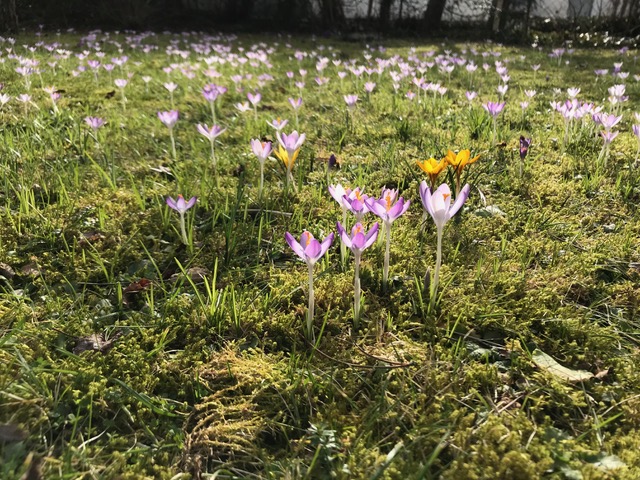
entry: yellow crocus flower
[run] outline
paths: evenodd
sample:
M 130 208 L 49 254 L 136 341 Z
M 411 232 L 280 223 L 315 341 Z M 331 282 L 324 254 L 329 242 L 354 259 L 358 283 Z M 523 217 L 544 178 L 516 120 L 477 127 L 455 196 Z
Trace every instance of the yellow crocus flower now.
M 436 160 L 436 159 L 432 157 L 427 160 L 420 161 L 416 161 L 416 164 L 429 176 L 430 182 L 432 189 L 434 188 L 438 177 L 441 172 L 446 168 L 447 164 L 446 157 L 440 160 Z
M 471 153 L 469 149 L 465 149 L 458 152 L 457 154 L 450 150 L 448 150 L 447 154 L 443 160 L 447 160 L 445 161 L 454 168 L 456 179 L 456 196 L 460 191 L 460 179 L 462 171 L 464 167 L 473 163 L 477 161 L 480 157 L 480 154 L 475 157 L 471 158 Z

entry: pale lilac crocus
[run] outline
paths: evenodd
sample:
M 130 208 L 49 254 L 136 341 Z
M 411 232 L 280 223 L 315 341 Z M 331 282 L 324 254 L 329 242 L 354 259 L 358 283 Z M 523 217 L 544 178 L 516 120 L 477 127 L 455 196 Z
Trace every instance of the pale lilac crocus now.
M 353 111 L 355 108 L 356 104 L 358 100 L 358 95 L 355 95 L 351 94 L 349 95 L 344 95 L 344 100 L 349 110 L 349 111 Z
M 354 253 L 354 329 L 358 328 L 360 317 L 361 289 L 360 278 L 360 263 L 362 252 L 376 241 L 378 234 L 379 224 L 375 223 L 367 233 L 361 223 L 356 223 L 349 234 L 345 230 L 341 223 L 337 221 L 337 228 L 342 242 Z
M 465 94 L 466 98 L 470 105 L 471 105 L 473 101 L 477 96 L 477 92 L 473 91 L 466 91 Z
M 356 218 L 356 222 L 360 223 L 362 220 L 365 214 L 369 212 L 369 209 L 365 201 L 368 197 L 367 195 L 363 194 L 361 188 L 357 188 L 353 190 L 347 190 L 345 194 L 342 198 L 342 204 L 347 210 L 354 214 Z
M 7 94 L 0 94 L 0 107 L 4 107 L 11 99 L 11 97 Z
M 128 84 L 128 80 L 124 79 L 115 79 L 114 84 L 119 88 L 121 92 L 121 100 L 123 108 L 124 109 L 126 108 L 126 104 L 127 100 L 124 91 L 125 93 L 125 88 Z
M 276 133 L 280 133 L 284 127 L 288 124 L 288 120 L 286 119 L 282 120 L 279 118 L 275 119 L 274 118 L 271 122 L 267 121 L 267 124 L 276 130 Z
M 467 184 L 461 189 L 454 203 L 451 205 L 451 192 L 448 184 L 443 184 L 436 190 L 432 193 L 426 181 L 422 181 L 419 188 L 421 200 L 425 209 L 433 219 L 437 229 L 437 240 L 436 263 L 433 280 L 431 284 L 431 290 L 430 305 L 432 310 L 435 306 L 439 280 L 439 276 L 442 260 L 442 238 L 445 225 L 460 209 L 468 198 L 470 191 L 470 186 Z
M 303 102 L 302 97 L 298 97 L 297 99 L 291 98 L 288 99 L 289 102 L 293 109 L 295 114 L 296 128 L 299 128 L 299 124 L 298 111 L 301 106 Z
M 292 169 L 299 150 L 306 139 L 306 134 L 300 134 L 295 130 L 290 134 L 288 135 L 283 132 L 278 133 L 276 137 L 281 147 L 285 150 L 287 155 L 286 170 L 286 180 L 287 186 L 290 179 L 293 180 Z
M 174 108 L 174 92 L 178 87 L 177 83 L 172 82 L 168 82 L 163 84 L 163 85 L 168 92 L 169 92 L 170 96 L 171 107 Z
M 492 118 L 493 128 L 493 134 L 491 143 L 495 143 L 497 132 L 497 118 L 504 108 L 507 102 L 494 102 L 488 101 L 487 103 L 483 104 L 483 108 L 487 111 Z
M 85 123 L 93 130 L 96 131 L 101 128 L 105 124 L 105 120 L 98 117 L 88 116 L 84 118 Z
M 343 197 L 349 193 L 340 183 L 335 185 L 329 185 L 328 190 L 333 199 L 338 203 L 342 211 L 343 224 L 347 224 L 347 215 L 348 209 L 343 201 Z M 346 246 L 341 241 L 341 261 L 344 266 L 346 257 Z
M 262 142 L 258 139 L 250 139 L 251 147 L 253 152 L 256 156 L 259 162 L 260 166 L 260 174 L 259 193 L 259 197 L 263 196 L 262 195 L 264 179 L 264 164 L 266 160 L 272 152 L 272 142 Z
M 636 154 L 636 160 L 639 158 L 640 154 L 640 124 L 633 124 L 632 127 L 632 131 L 637 140 L 638 144 L 638 146 Z
M 384 225 L 386 244 L 383 271 L 383 288 L 387 289 L 389 271 L 390 249 L 390 244 L 391 238 L 390 236 L 391 224 L 408 210 L 411 201 L 406 201 L 401 197 L 396 201 L 398 190 L 383 188 L 381 197 L 377 199 L 371 197 L 365 198 L 365 203 L 370 211 L 382 219 Z
M 180 226 L 182 239 L 185 246 L 190 244 L 186 229 L 185 215 L 187 211 L 194 206 L 197 200 L 195 196 L 186 201 L 185 200 L 182 195 L 178 195 L 178 197 L 175 201 L 172 197 L 166 197 L 166 202 L 168 206 L 179 213 L 180 217 Z
M 173 131 L 175 125 L 179 117 L 179 112 L 176 110 L 171 110 L 169 111 L 165 111 L 157 112 L 157 115 L 160 120 L 169 130 L 170 138 L 171 140 L 172 154 L 174 161 L 177 159 L 177 154 L 176 150 L 175 139 Z
M 375 88 L 376 87 L 376 83 L 372 82 L 366 82 L 364 85 L 365 92 L 368 94 L 371 94 Z
M 215 152 L 215 142 L 216 138 L 226 131 L 226 128 L 223 128 L 217 125 L 213 125 L 209 128 L 207 124 L 197 124 L 197 128 L 198 132 L 210 141 L 211 155 L 212 164 L 213 164 L 215 182 L 217 188 L 219 186 L 219 182 L 217 170 L 217 162 Z
M 251 110 L 251 105 L 250 107 L 249 102 L 244 102 L 240 103 L 236 103 L 235 105 L 235 108 L 242 113 L 246 112 Z
M 306 231 L 302 234 L 299 242 L 288 232 L 285 233 L 285 239 L 288 244 L 295 253 L 304 260 L 308 268 L 308 284 L 309 288 L 308 293 L 307 329 L 306 333 L 308 338 L 313 340 L 313 326 L 315 299 L 313 284 L 313 267 L 317 262 L 328 250 L 332 243 L 335 235 L 331 233 L 321 242 L 314 238 L 310 232 Z
M 258 120 L 257 119 L 257 106 L 259 102 L 260 102 L 262 97 L 260 93 L 257 92 L 254 94 L 250 92 L 246 94 L 249 101 L 253 107 L 254 113 L 254 119 Z

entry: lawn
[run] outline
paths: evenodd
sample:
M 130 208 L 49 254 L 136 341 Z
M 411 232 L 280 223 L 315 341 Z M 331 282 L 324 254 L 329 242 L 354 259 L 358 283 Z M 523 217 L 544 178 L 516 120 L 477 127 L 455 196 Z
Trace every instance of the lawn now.
M 582 50 L 476 44 L 413 44 L 401 40 L 357 44 L 329 39 L 177 33 L 37 32 L 0 41 L 0 362 L 0 478 L 135 479 L 243 478 L 442 479 L 640 479 L 640 316 L 640 215 L 640 139 L 640 74 L 636 50 Z

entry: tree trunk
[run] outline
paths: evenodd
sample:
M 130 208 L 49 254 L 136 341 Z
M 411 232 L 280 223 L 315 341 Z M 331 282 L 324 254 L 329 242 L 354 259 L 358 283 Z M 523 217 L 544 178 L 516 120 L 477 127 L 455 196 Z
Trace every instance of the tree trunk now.
M 367 19 L 370 20 L 372 15 L 373 5 L 373 1 L 375 0 L 369 0 L 368 5 L 367 15 Z
M 0 27 L 7 30 L 12 31 L 17 29 L 18 23 L 16 0 L 0 0 L 0 18 L 2 19 L 0 22 Z
M 384 31 L 388 30 L 390 23 L 391 8 L 395 0 L 381 0 L 380 6 L 379 17 L 379 22 L 381 31 Z
M 446 0 L 429 0 L 429 2 L 423 18 L 423 26 L 425 30 L 433 30 L 439 28 L 442 20 L 442 18 L 446 4 Z
M 343 23 L 344 19 L 344 12 L 342 2 L 342 0 L 322 0 L 321 5 L 321 13 L 322 21 L 323 25 L 327 28 L 332 28 Z

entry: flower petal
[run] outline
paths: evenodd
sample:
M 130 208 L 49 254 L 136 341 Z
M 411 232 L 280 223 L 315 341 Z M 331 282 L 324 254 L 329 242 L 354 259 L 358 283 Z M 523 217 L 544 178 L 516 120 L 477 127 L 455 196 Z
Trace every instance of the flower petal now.
M 303 248 L 302 247 L 289 232 L 285 232 L 285 239 L 289 245 L 296 254 L 303 259 L 305 259 L 305 253 Z

